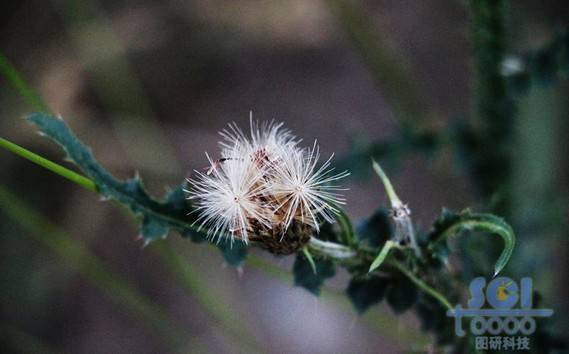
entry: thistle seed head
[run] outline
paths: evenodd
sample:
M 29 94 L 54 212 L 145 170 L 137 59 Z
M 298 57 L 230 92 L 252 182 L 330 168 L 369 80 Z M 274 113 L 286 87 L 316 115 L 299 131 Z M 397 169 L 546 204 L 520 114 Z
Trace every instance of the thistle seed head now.
M 303 148 L 299 146 L 300 141 L 289 130 L 283 129 L 283 123 L 257 123 L 251 119 L 249 137 L 234 123 L 221 132 L 222 139 L 220 143 L 221 157 L 214 161 L 206 154 L 210 165 L 206 173 L 197 171 L 195 177 L 188 180 L 191 188 L 187 191 L 199 215 L 196 221 L 201 229 L 206 229 L 210 239 L 229 237 L 247 242 L 251 241 L 259 243 L 274 254 L 293 254 L 305 245 L 314 231 L 318 232 L 322 221 L 333 223 L 338 212 L 337 205 L 346 203 L 340 192 L 345 189 L 335 185 L 336 181 L 349 175 L 347 172 L 335 173 L 331 165 L 332 156 L 319 166 L 320 153 L 316 141 L 311 148 Z

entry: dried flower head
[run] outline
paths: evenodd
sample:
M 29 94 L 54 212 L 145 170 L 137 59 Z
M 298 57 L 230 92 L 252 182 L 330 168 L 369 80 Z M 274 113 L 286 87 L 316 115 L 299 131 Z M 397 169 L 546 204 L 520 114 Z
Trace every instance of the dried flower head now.
M 200 214 L 196 221 L 213 238 L 230 237 L 239 239 L 245 242 L 252 241 L 257 242 L 274 253 L 285 254 L 296 252 L 307 242 L 314 231 L 319 232 L 321 221 L 334 222 L 334 215 L 339 212 L 336 205 L 345 203 L 344 197 L 337 192 L 344 190 L 333 183 L 338 180 L 345 177 L 350 173 L 345 172 L 333 174 L 334 169 L 330 168 L 332 156 L 318 167 L 318 161 L 320 157 L 319 149 L 316 143 L 310 148 L 299 148 L 300 141 L 289 130 L 283 129 L 283 123 L 258 123 L 251 120 L 250 137 L 234 124 L 220 133 L 223 139 L 220 143 L 221 157 L 214 161 L 206 154 L 210 164 L 206 173 L 196 171 L 196 177 L 188 180 L 191 186 L 187 192 Z

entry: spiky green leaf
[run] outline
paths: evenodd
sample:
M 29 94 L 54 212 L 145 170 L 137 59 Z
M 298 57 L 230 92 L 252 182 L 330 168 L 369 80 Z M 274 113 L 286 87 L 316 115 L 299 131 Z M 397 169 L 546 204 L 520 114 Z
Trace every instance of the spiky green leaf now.
M 414 305 L 417 301 L 418 297 L 418 293 L 417 288 L 408 278 L 404 277 L 399 277 L 393 279 L 387 291 L 387 295 L 386 296 L 388 304 L 390 305 L 394 312 L 398 314 L 406 311 Z
M 437 249 L 440 243 L 446 241 L 449 237 L 457 235 L 463 232 L 481 232 L 498 235 L 504 240 L 504 249 L 495 264 L 494 271 L 494 277 L 506 266 L 514 250 L 516 238 L 513 230 L 509 224 L 503 219 L 495 215 L 483 213 L 474 213 L 468 210 L 458 213 L 454 213 L 445 209 L 435 223 L 433 230 L 428 234 L 429 248 L 432 252 Z
M 358 240 L 367 242 L 371 247 L 376 248 L 382 247 L 389 238 L 392 233 L 391 223 L 390 225 L 387 209 L 381 208 L 375 211 L 371 216 L 360 223 L 357 229 Z
M 376 173 L 380 178 L 380 179 L 383 184 L 391 204 L 392 208 L 396 208 L 402 204 L 402 203 L 389 179 L 379 164 L 374 160 L 372 160 L 372 164 L 373 168 Z
M 241 241 L 237 240 L 232 241 L 230 238 L 225 238 L 221 239 L 217 245 L 218 249 L 222 252 L 225 262 L 233 266 L 238 266 L 243 262 L 247 255 L 247 248 L 246 244 Z
M 170 192 L 164 201 L 155 200 L 146 192 L 139 177 L 123 181 L 114 177 L 97 162 L 90 149 L 77 138 L 62 119 L 43 113 L 34 113 L 27 117 L 28 121 L 36 125 L 42 133 L 63 147 L 69 160 L 73 162 L 95 183 L 100 194 L 106 199 L 112 199 L 124 205 L 141 218 L 142 222 L 140 233 L 146 242 L 150 242 L 167 234 L 170 228 L 174 228 L 183 234 L 196 233 L 196 229 L 191 224 L 191 218 L 187 216 L 191 209 L 184 197 L 181 186 Z
M 370 272 L 374 271 L 376 269 L 381 266 L 382 263 L 384 262 L 392 248 L 394 248 L 398 247 L 398 243 L 394 241 L 390 240 L 388 240 L 385 244 L 382 249 L 378 255 L 374 260 L 370 266 L 369 271 Z
M 293 269 L 295 285 L 303 287 L 313 294 L 318 296 L 320 293 L 320 289 L 325 280 L 335 275 L 335 267 L 332 261 L 324 259 L 314 259 L 316 269 L 315 273 L 309 260 L 301 253 L 299 253 L 296 258 Z
M 372 276 L 356 277 L 352 278 L 346 291 L 347 294 L 358 313 L 363 313 L 370 307 L 381 302 L 384 297 L 390 280 L 390 278 L 377 276 Z

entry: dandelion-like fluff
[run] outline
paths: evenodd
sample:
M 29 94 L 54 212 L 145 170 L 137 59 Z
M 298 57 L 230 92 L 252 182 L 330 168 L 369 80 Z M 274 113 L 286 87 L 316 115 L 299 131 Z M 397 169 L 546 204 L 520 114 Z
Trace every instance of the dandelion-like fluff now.
M 219 240 L 224 237 L 254 242 L 276 254 L 288 254 L 296 252 L 306 244 L 314 232 L 319 232 L 321 222 L 333 223 L 338 210 L 338 205 L 345 204 L 345 200 L 340 193 L 344 189 L 334 183 L 338 180 L 348 176 L 348 172 L 335 173 L 331 165 L 332 156 L 318 166 L 320 155 L 316 141 L 311 148 L 299 147 L 300 141 L 279 122 L 259 123 L 251 119 L 249 137 L 234 123 L 220 133 L 223 139 L 220 143 L 221 157 L 215 161 L 206 154 L 210 165 L 205 172 L 196 171 L 196 176 L 187 180 L 190 186 L 188 199 L 192 200 L 195 210 L 199 215 L 195 221 L 201 229 L 207 230 L 208 237 Z

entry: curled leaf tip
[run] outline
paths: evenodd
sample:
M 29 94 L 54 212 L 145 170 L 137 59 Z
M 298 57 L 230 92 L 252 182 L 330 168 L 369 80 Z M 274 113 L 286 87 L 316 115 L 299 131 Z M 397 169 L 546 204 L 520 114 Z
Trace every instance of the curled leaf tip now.
M 372 159 L 372 164 L 373 168 L 376 173 L 380 178 L 383 184 L 391 204 L 392 208 L 397 208 L 403 204 L 396 193 L 389 179 L 380 165 L 376 161 Z
M 395 247 L 398 247 L 398 243 L 394 241 L 388 239 L 380 252 L 370 266 L 368 273 L 373 272 L 373 271 L 381 266 L 387 257 L 391 249 Z
M 451 237 L 459 234 L 463 231 L 473 232 L 474 231 L 498 235 L 504 240 L 504 248 L 495 264 L 494 268 L 493 277 L 495 277 L 502 271 L 509 261 L 513 253 L 516 241 L 515 233 L 509 224 L 502 218 L 491 214 L 479 213 L 474 213 L 470 211 L 464 211 L 460 213 L 453 213 L 443 210 L 443 214 L 436 223 L 434 229 L 429 237 L 433 242 L 429 247 L 432 251 L 437 244 Z

